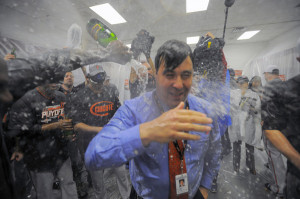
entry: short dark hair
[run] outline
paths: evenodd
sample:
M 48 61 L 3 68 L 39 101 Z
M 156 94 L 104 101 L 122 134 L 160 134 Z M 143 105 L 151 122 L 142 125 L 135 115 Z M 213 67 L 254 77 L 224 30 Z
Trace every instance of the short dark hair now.
M 248 84 L 249 80 L 247 76 L 241 76 L 237 78 L 237 83 L 242 84 L 247 82 Z
M 273 69 L 271 73 L 269 74 L 278 75 L 279 75 L 279 69 Z
M 193 56 L 191 48 L 185 43 L 181 41 L 175 40 L 170 40 L 166 42 L 158 49 L 155 59 L 155 63 L 156 73 L 158 72 L 160 65 L 164 62 L 166 68 L 173 70 L 177 67 L 189 56 L 193 62 Z
M 67 73 L 72 73 L 73 78 L 74 77 L 73 73 L 70 69 L 70 71 L 66 71 L 64 76 L 65 78 Z

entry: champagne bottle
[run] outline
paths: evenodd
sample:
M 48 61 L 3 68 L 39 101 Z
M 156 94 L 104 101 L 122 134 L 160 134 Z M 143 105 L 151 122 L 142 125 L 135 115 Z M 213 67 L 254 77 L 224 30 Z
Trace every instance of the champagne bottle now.
M 103 23 L 97 19 L 93 18 L 94 19 L 90 19 L 86 26 L 87 30 L 92 37 L 102 46 L 105 47 L 112 41 L 117 40 L 117 37 L 114 32 Z
M 69 137 L 73 135 L 74 134 L 73 130 L 64 130 L 63 133 L 64 136 Z M 69 119 L 66 115 L 64 118 L 65 119 Z
M 16 48 L 15 50 L 14 46 L 10 54 L 15 56 L 16 59 L 16 52 L 15 54 Z

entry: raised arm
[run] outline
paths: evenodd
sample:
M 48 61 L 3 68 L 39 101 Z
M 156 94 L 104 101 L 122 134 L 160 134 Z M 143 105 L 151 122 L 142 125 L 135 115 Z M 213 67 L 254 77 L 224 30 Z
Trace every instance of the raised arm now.
M 120 107 L 108 125 L 105 126 L 90 143 L 85 155 L 86 166 L 90 169 L 98 169 L 107 167 L 118 166 L 137 156 L 142 154 L 149 146 L 151 142 L 167 143 L 172 140 L 182 139 L 191 140 L 201 139 L 200 137 L 192 134 L 184 133 L 186 131 L 209 131 L 212 129 L 205 124 L 209 124 L 213 121 L 201 113 L 194 111 L 182 109 L 185 104 L 181 103 L 175 108 L 165 113 L 153 120 L 142 124 L 137 124 L 136 117 L 126 105 Z

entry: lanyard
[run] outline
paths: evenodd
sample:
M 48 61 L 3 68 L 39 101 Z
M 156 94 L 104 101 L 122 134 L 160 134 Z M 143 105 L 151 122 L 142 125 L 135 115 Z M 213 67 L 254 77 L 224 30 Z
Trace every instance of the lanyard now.
M 174 142 L 173 140 L 173 143 L 175 147 L 177 152 L 178 152 L 181 162 L 182 165 L 181 166 L 183 169 L 183 160 L 185 148 L 187 144 L 187 140 L 184 140 L 183 149 L 181 150 L 177 141 L 176 139 Z M 164 112 L 164 110 L 159 102 L 156 92 L 155 90 L 153 93 L 156 104 L 159 109 L 162 115 Z M 185 104 L 186 105 L 186 109 L 189 110 L 189 104 L 187 100 Z

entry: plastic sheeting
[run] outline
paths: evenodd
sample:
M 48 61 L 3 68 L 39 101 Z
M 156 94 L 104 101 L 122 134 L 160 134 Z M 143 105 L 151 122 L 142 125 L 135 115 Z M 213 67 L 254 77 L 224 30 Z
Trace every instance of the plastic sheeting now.
M 48 51 L 49 49 L 37 46 L 36 46 L 26 43 L 12 39 L 8 38 L 0 37 L 0 55 L 2 59 L 6 54 L 11 53 L 12 49 L 15 48 L 16 57 L 19 58 L 23 58 L 32 57 L 33 55 L 42 53 Z
M 80 26 L 76 24 L 72 24 L 68 30 L 67 37 L 66 47 L 68 48 L 75 49 L 81 49 L 82 30 Z
M 297 48 L 295 47 L 290 49 L 289 49 L 276 53 L 266 56 L 261 57 L 253 60 L 246 65 L 244 71 L 243 70 L 243 75 L 247 75 L 250 80 L 253 76 L 260 76 L 262 80 L 262 84 L 265 85 L 266 82 L 263 73 L 265 68 L 269 65 L 274 65 L 278 66 L 280 75 L 285 75 L 285 79 L 287 80 L 299 74 L 300 72 L 300 63 L 295 59 L 298 55 Z

